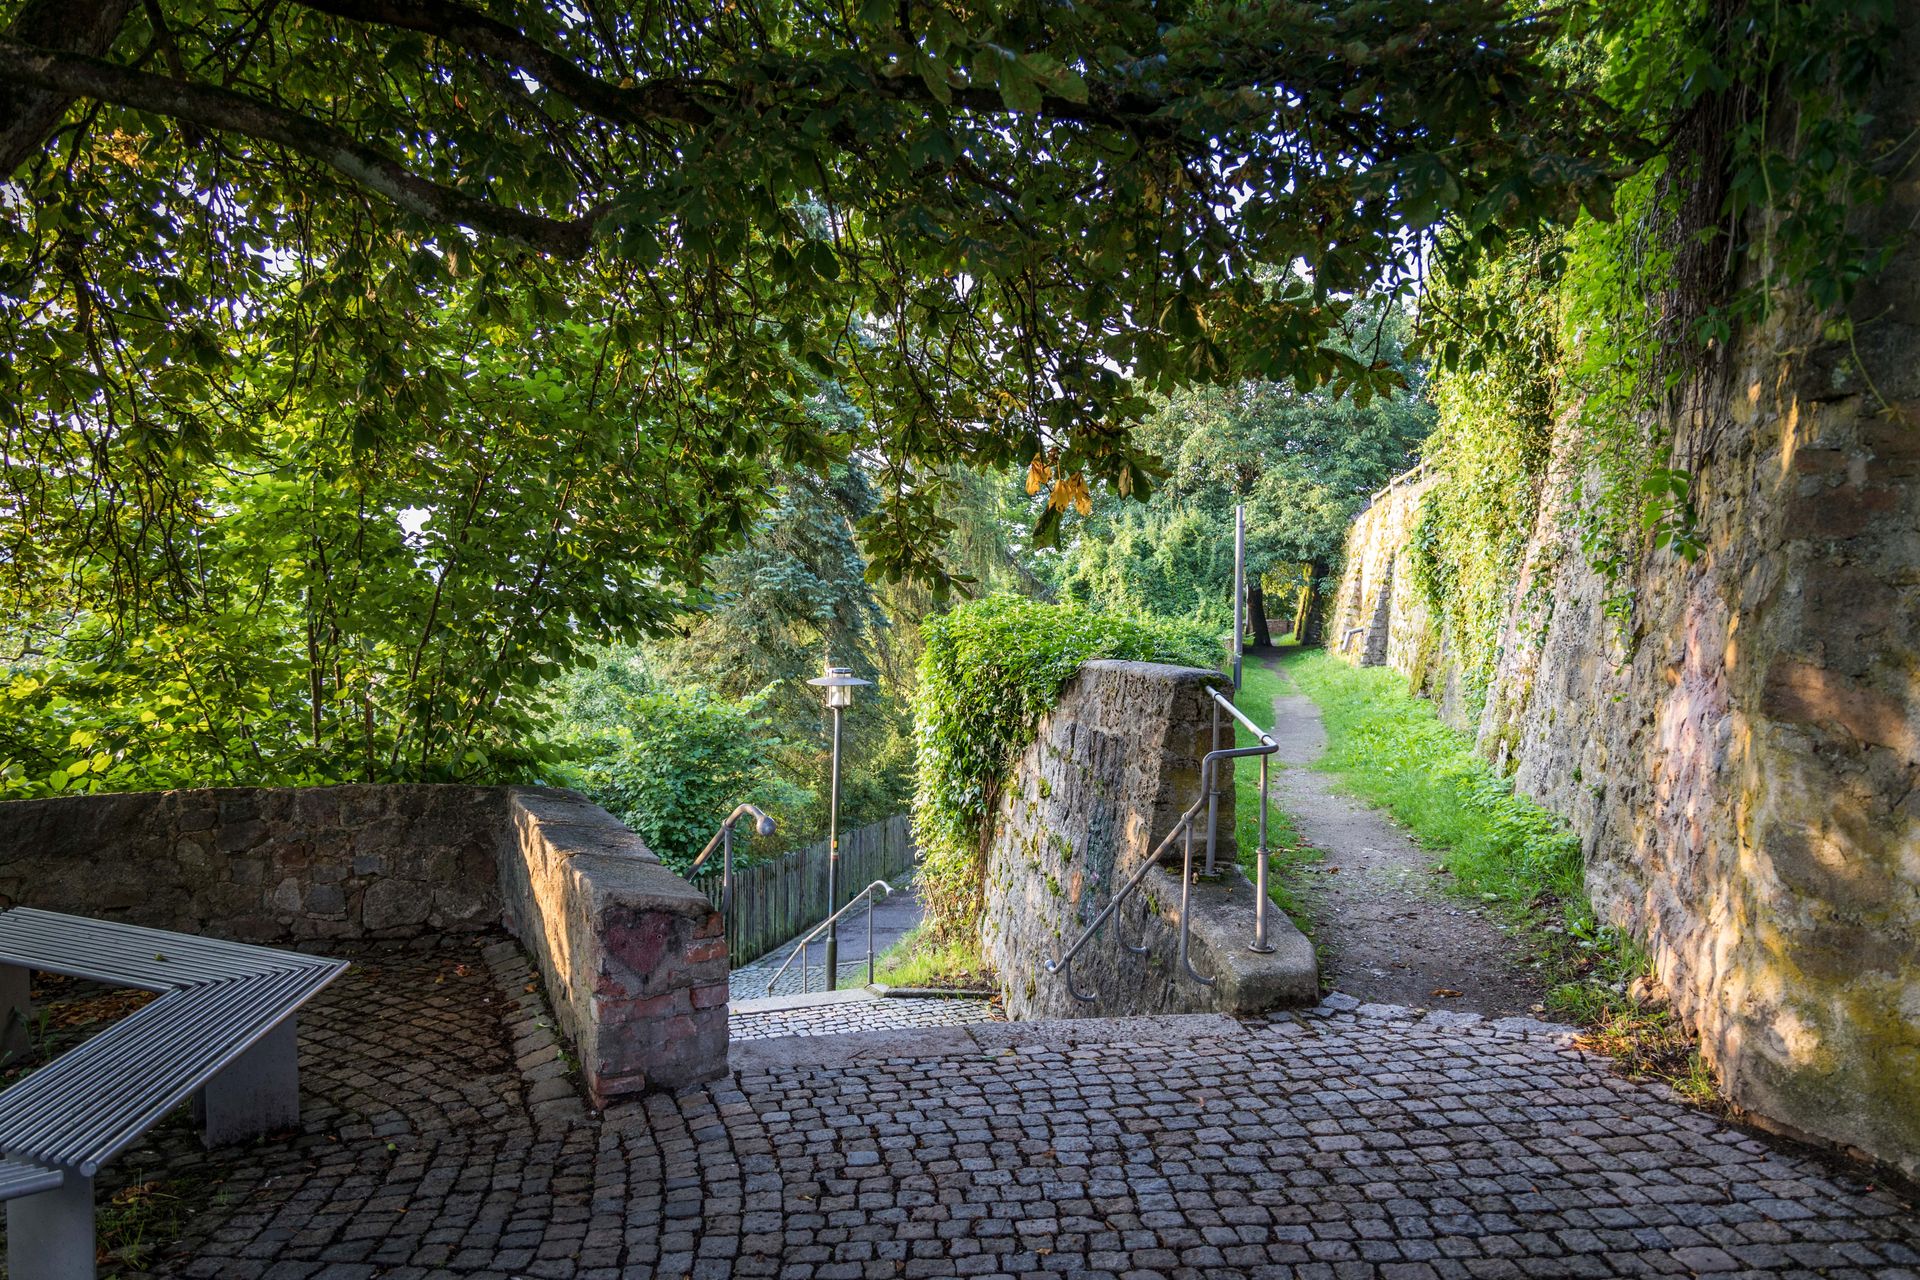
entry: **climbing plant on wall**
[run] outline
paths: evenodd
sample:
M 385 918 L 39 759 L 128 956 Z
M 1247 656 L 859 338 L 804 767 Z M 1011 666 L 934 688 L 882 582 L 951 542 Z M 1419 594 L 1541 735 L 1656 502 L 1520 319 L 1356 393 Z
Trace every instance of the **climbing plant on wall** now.
M 1083 662 L 1103 657 L 1215 667 L 1222 656 L 1219 632 L 1194 624 L 1100 613 L 1070 605 L 1050 605 L 1012 596 L 993 596 L 963 605 L 928 622 L 913 703 L 918 756 L 913 825 L 920 858 L 920 884 L 931 927 L 943 939 L 965 938 L 978 919 L 986 843 L 1002 785 L 1045 714 Z
M 1559 321 L 1546 282 L 1562 251 L 1558 238 L 1542 238 L 1487 264 L 1460 285 L 1438 289 L 1429 302 L 1430 316 L 1453 315 L 1461 336 L 1450 342 L 1449 359 L 1433 382 L 1439 421 L 1423 452 L 1442 477 L 1426 498 L 1413 535 L 1409 568 L 1461 670 L 1469 700 L 1477 703 L 1493 673 L 1502 613 L 1523 546 L 1533 526 L 1550 453 L 1561 356 Z M 1503 318 L 1498 329 L 1467 324 L 1467 315 Z
M 1444 369 L 1435 382 L 1440 424 L 1427 453 L 1442 472 L 1417 532 L 1415 570 L 1474 695 L 1494 670 L 1504 606 L 1540 495 L 1557 421 L 1567 476 L 1568 517 L 1584 557 L 1604 583 L 1603 608 L 1626 628 L 1635 602 L 1635 570 L 1649 554 L 1691 557 L 1700 551 L 1697 480 L 1715 435 L 1694 417 L 1733 340 L 1793 304 L 1831 313 L 1886 261 L 1890 247 L 1866 242 L 1849 223 L 1850 212 L 1884 193 L 1879 150 L 1900 140 L 1875 138 L 1875 122 L 1858 104 L 1883 67 L 1892 0 L 1755 3 L 1744 0 L 1661 0 L 1641 5 L 1592 5 L 1580 10 L 1561 49 L 1570 77 L 1591 79 L 1597 92 L 1645 125 L 1653 158 L 1618 189 L 1613 205 L 1493 257 L 1445 252 L 1424 316 Z M 1835 318 L 1828 336 L 1850 340 L 1849 322 Z

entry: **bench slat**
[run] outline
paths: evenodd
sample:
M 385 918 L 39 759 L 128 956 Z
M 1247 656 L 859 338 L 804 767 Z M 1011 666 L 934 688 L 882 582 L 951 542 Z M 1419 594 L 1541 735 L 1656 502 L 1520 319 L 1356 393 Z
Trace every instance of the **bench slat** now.
M 13 1199 L 57 1188 L 64 1182 L 65 1175 L 62 1170 L 11 1159 L 0 1159 L 0 1201 Z
M 28 908 L 16 908 L 0 913 L 0 962 L 120 985 L 163 991 L 173 987 L 239 977 L 272 969 L 329 966 L 324 958 L 214 939 L 201 938 L 115 922 L 91 920 Z
M 322 968 L 308 966 L 168 992 L 0 1094 L 0 1151 L 75 1168 L 89 1176 L 331 981 L 346 965 L 334 960 Z

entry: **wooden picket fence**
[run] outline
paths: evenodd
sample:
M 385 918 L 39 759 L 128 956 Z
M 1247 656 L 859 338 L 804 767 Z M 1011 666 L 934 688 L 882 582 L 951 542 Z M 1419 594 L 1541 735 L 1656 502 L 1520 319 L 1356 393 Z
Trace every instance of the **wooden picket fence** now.
M 756 865 L 736 869 L 732 910 L 727 925 L 731 965 L 737 968 L 769 952 L 825 918 L 828 844 L 824 840 Z M 841 834 L 840 883 L 842 902 L 875 879 L 893 880 L 913 866 L 914 853 L 908 816 L 903 814 Z M 696 877 L 694 883 L 717 905 L 721 902 L 722 874 L 718 865 Z M 736 855 L 748 841 L 743 830 L 736 841 Z

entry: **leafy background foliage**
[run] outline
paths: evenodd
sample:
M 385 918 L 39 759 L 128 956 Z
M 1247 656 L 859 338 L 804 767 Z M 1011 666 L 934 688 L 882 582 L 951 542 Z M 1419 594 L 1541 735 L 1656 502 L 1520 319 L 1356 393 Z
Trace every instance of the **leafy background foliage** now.
M 864 571 L 932 608 L 967 577 L 1037 587 L 1029 565 L 953 562 L 970 538 L 968 477 L 1039 464 L 1046 489 L 1024 513 L 1035 543 L 1052 543 L 1093 494 L 1146 497 L 1160 469 L 1138 426 L 1159 395 L 1265 379 L 1361 405 L 1403 382 L 1403 369 L 1354 341 L 1370 289 L 1412 281 L 1422 241 L 1456 209 L 1478 244 L 1604 198 L 1622 134 L 1602 102 L 1556 84 L 1545 58 L 1557 28 L 1495 0 L 1408 0 L 979 7 L 777 2 L 722 6 L 233 4 L 218 0 L 0 0 L 0 589 L 10 667 L 0 755 L 12 795 L 76 787 L 520 776 L 550 768 L 541 688 L 594 651 L 664 638 L 779 495 L 832 489 L 857 470 L 868 492 L 849 509 Z M 715 678 L 734 701 L 768 681 L 731 669 Z M 813 588 L 763 581 L 767 599 Z
M 1266 639 L 1267 583 L 1279 594 L 1309 587 L 1337 564 L 1350 519 L 1374 490 L 1412 463 L 1435 422 L 1423 368 L 1405 350 L 1409 327 L 1405 312 L 1389 300 L 1375 298 L 1360 312 L 1366 319 L 1351 340 L 1364 358 L 1394 369 L 1403 386 L 1388 395 L 1341 395 L 1264 381 L 1178 392 L 1162 400 L 1140 433 L 1166 462 L 1166 475 L 1145 506 L 1100 501 L 1050 570 L 1050 581 L 1061 597 L 1106 610 L 1199 620 L 1224 629 L 1230 624 L 1234 505 L 1247 509 L 1247 560 L 1256 638 Z

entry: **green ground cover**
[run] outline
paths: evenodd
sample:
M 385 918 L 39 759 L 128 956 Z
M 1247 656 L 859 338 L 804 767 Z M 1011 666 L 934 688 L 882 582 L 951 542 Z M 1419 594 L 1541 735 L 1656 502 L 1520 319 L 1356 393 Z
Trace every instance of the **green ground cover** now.
M 1560 819 L 1513 790 L 1511 782 L 1474 751 L 1470 738 L 1439 720 L 1431 702 L 1408 694 L 1404 678 L 1389 668 L 1354 668 L 1318 649 L 1287 658 L 1285 668 L 1320 708 L 1328 737 L 1328 751 L 1316 767 L 1334 776 L 1347 791 L 1393 814 L 1435 852 L 1458 890 L 1533 917 L 1556 911 L 1567 928 L 1591 932 L 1593 919 L 1584 894 L 1579 841 Z
M 1311 920 L 1296 891 L 1302 866 L 1318 861 L 1325 855 L 1305 842 L 1296 829 L 1291 816 L 1273 802 L 1268 805 L 1268 846 L 1271 854 L 1269 896 L 1305 934 L 1312 935 Z M 1246 759 L 1235 763 L 1236 836 L 1241 865 L 1251 880 L 1256 875 L 1255 858 L 1258 847 L 1259 787 L 1260 772 L 1257 759 Z M 1287 690 L 1285 681 L 1279 672 L 1249 659 L 1243 666 L 1242 686 L 1235 698 L 1235 705 L 1257 724 L 1269 727 L 1273 724 L 1275 698 Z M 1256 745 L 1254 734 L 1237 725 L 1236 748 Z M 1270 764 L 1270 776 L 1282 766 Z
M 1470 737 L 1441 722 L 1431 702 L 1408 693 L 1403 677 L 1388 668 L 1354 668 L 1318 649 L 1284 658 L 1284 669 L 1321 710 L 1329 747 L 1317 765 L 1354 796 L 1387 810 L 1432 852 L 1451 892 L 1486 903 L 1514 930 L 1517 947 L 1546 974 L 1548 1013 L 1588 1028 L 1593 1046 L 1620 1060 L 1630 1072 L 1662 1078 L 1696 1103 L 1712 1105 L 1714 1087 L 1694 1044 L 1667 1009 L 1635 999 L 1631 985 L 1649 972 L 1648 957 L 1625 935 L 1599 922 L 1585 892 L 1580 844 L 1563 820 L 1513 790 L 1512 783 L 1474 750 Z
M 922 926 L 911 930 L 877 959 L 876 981 L 894 987 L 991 989 L 995 986 L 991 970 L 982 958 L 977 937 L 967 937 L 941 943 Z

